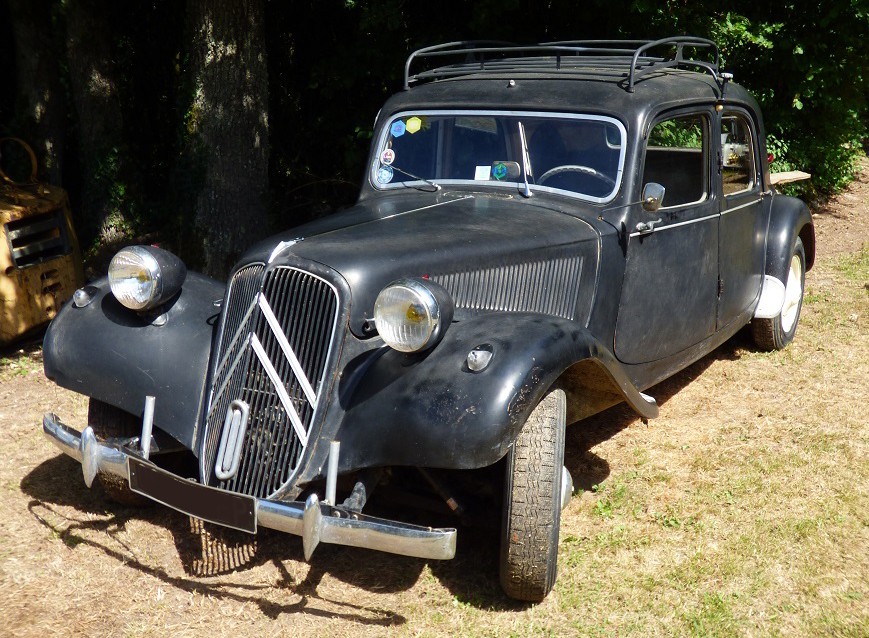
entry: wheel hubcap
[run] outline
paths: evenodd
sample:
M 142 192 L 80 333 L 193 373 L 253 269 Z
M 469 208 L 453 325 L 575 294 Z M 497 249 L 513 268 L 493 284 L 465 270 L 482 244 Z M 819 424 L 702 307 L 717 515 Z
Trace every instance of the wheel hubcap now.
M 803 293 L 802 284 L 802 261 L 798 255 L 793 255 L 791 262 L 786 285 L 785 296 L 785 301 L 781 313 L 781 327 L 784 332 L 789 333 L 793 328 L 796 322 Z

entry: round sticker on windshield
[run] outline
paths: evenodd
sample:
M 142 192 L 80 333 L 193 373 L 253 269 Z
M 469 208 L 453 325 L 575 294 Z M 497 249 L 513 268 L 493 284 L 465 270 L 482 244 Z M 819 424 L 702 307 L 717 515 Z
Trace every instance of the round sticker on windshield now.
M 502 180 L 507 177 L 508 171 L 506 165 L 502 163 L 497 163 L 492 169 L 492 176 L 497 180 Z
M 399 137 L 404 135 L 406 128 L 405 123 L 401 120 L 396 120 L 391 126 L 390 131 L 393 137 Z
M 383 165 L 387 166 L 391 165 L 394 161 L 395 157 L 395 153 L 393 149 L 386 148 L 388 149 L 383 150 L 380 157 L 380 160 Z
M 391 182 L 394 176 L 394 170 L 389 166 L 381 166 L 377 173 L 377 181 L 382 184 L 387 184 Z

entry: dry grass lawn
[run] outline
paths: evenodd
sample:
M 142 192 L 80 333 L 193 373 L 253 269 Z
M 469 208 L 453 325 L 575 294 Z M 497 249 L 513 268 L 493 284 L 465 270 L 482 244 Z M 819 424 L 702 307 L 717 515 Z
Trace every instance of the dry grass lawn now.
M 807 279 L 807 293 L 796 341 L 785 352 L 757 353 L 742 335 L 651 392 L 662 404 L 660 417 L 645 424 L 621 406 L 568 430 L 567 463 L 579 491 L 563 514 L 559 577 L 554 592 L 539 606 L 523 606 L 504 599 L 497 585 L 497 536 L 490 530 L 461 528 L 457 560 L 439 563 L 329 546 L 318 548 L 311 565 L 303 562 L 298 538 L 263 533 L 254 544 L 237 537 L 221 538 L 185 516 L 157 507 L 138 509 L 109 504 L 99 489 L 85 489 L 78 464 L 60 455 L 41 435 L 41 414 L 51 409 L 76 426 L 85 421 L 86 401 L 45 380 L 38 346 L 7 354 L 0 363 L 0 636 L 315 636 L 404 635 L 537 636 L 869 636 L 869 245 L 864 245 L 869 217 L 869 182 L 863 180 L 817 215 L 819 260 Z

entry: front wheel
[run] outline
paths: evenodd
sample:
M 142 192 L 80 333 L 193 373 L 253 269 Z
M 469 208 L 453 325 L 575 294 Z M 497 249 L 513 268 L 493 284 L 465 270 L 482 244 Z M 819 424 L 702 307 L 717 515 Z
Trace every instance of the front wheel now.
M 507 457 L 503 512 L 500 567 L 500 579 L 503 590 L 511 598 L 534 602 L 542 601 L 555 583 L 562 499 L 562 485 L 566 412 L 566 398 L 563 390 L 552 390 L 547 394 L 530 415 Z
M 805 285 L 806 263 L 805 251 L 801 239 L 797 236 L 792 252 L 785 290 L 785 299 L 782 309 L 778 315 L 772 318 L 752 320 L 751 325 L 753 339 L 759 348 L 766 351 L 780 350 L 786 347 L 793 339 L 796 331 L 802 304 Z

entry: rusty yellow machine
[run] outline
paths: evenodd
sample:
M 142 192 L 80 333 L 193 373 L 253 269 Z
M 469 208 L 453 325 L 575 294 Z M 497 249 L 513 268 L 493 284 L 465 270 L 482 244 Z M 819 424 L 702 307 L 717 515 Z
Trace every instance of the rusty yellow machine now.
M 67 194 L 62 188 L 39 182 L 37 178 L 37 161 L 34 152 L 24 141 L 16 138 L 2 138 L 0 146 L 19 144 L 30 161 L 29 179 L 15 182 L 0 166 L 0 228 L 2 232 L 0 243 L 0 346 L 8 345 L 17 339 L 44 326 L 56 315 L 61 306 L 84 281 L 80 249 L 72 224 Z

